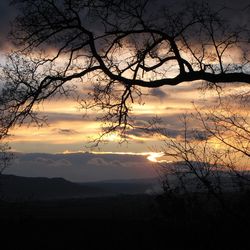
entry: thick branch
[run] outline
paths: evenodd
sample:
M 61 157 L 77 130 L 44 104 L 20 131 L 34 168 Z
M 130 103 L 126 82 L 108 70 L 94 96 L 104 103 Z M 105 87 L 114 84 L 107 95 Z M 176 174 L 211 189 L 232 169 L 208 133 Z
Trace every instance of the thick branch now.
M 110 72 L 108 72 L 109 77 L 110 77 L 115 80 L 122 82 L 129 85 L 136 85 L 138 86 L 151 88 L 160 87 L 166 85 L 170 85 L 174 86 L 179 84 L 183 82 L 186 82 L 202 80 L 207 81 L 213 83 L 228 83 L 239 82 L 250 83 L 250 76 L 249 74 L 241 73 L 225 73 L 217 74 L 209 73 L 202 71 L 193 71 L 188 73 L 180 74 L 173 78 L 165 78 L 157 80 L 151 81 L 137 80 L 133 80 L 118 76 L 115 75 Z

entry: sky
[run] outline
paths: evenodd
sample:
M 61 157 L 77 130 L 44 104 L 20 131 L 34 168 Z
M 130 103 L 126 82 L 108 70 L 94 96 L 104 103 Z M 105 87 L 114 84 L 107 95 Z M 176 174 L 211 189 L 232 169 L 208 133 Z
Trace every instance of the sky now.
M 134 130 L 128 136 L 127 142 L 120 144 L 119 137 L 115 134 L 108 135 L 105 139 L 106 143 L 101 144 L 93 148 L 91 142 L 101 131 L 101 123 L 96 120 L 96 111 L 90 111 L 86 117 L 84 110 L 79 110 L 78 102 L 72 97 L 58 97 L 45 102 L 39 108 L 38 113 L 47 116 L 47 123 L 40 127 L 33 125 L 17 127 L 11 130 L 11 136 L 9 139 L 12 150 L 21 154 L 20 160 L 15 160 L 15 164 L 10 173 L 34 176 L 44 175 L 53 177 L 60 175 L 74 181 L 83 181 L 118 178 L 126 177 L 127 178 L 143 178 L 154 176 L 155 172 L 148 166 L 156 161 L 152 152 L 156 151 L 160 152 L 163 145 L 161 138 L 157 135 L 148 134 L 141 130 Z M 132 116 L 136 116 L 136 121 L 146 124 L 156 117 L 161 118 L 163 124 L 174 139 L 183 134 L 183 124 L 182 119 L 183 115 L 194 112 L 194 106 L 204 107 L 212 103 L 217 95 L 215 91 L 207 91 L 201 90 L 203 82 L 195 82 L 193 83 L 183 83 L 177 86 L 165 86 L 160 88 L 144 91 L 143 104 L 137 104 L 133 106 Z M 0 62 L 4 62 L 4 55 L 11 47 L 10 43 L 6 35 L 9 32 L 10 22 L 18 11 L 8 6 L 8 0 L 1 0 L 0 5 Z M 247 1 L 241 0 L 239 1 L 215 1 L 221 4 L 226 2 L 233 8 L 246 5 Z M 248 23 L 250 15 L 246 14 L 244 17 L 232 16 L 232 21 Z M 84 172 L 80 167 L 83 161 L 88 170 L 91 165 L 93 170 Z M 77 158 L 78 153 L 91 152 L 93 154 L 83 154 L 81 158 Z M 49 170 L 40 170 L 44 164 L 51 168 Z M 32 164 L 36 164 L 37 170 L 32 169 Z M 118 166 L 118 171 L 114 170 L 114 165 Z M 127 161 L 127 170 L 123 161 Z M 106 171 L 101 171 L 102 167 L 106 167 Z M 20 170 L 21 165 L 27 167 Z M 73 156 L 68 160 L 70 153 Z M 74 169 L 68 170 L 73 165 Z M 127 159 L 122 153 L 126 153 Z M 149 155 L 154 157 L 148 159 Z M 55 157 L 49 156 L 52 153 Z M 29 159 L 25 159 L 25 154 Z
M 86 111 L 79 111 L 79 104 L 72 98 L 65 98 L 59 97 L 50 100 L 39 107 L 39 112 L 41 116 L 46 115 L 48 123 L 39 129 L 36 125 L 16 127 L 11 131 L 11 146 L 14 151 L 27 153 L 32 152 L 57 153 L 68 151 L 76 152 L 89 150 L 90 143 L 100 132 L 101 123 L 96 121 L 96 114 L 92 111 L 87 117 L 83 117 Z M 192 101 L 200 101 L 204 93 L 197 91 L 199 84 L 184 84 L 174 87 L 165 87 L 146 91 L 145 101 L 143 105 L 136 105 L 133 109 L 133 115 L 136 115 L 138 120 L 149 121 L 158 116 L 167 121 L 169 128 L 180 129 L 182 128 L 175 125 L 179 123 L 181 115 L 192 110 Z M 157 146 L 158 138 L 147 135 L 141 131 L 137 131 L 138 133 L 130 136 L 129 143 L 119 144 L 119 139 L 115 135 L 111 135 L 106 138 L 109 142 L 99 146 L 96 150 L 111 152 L 116 151 L 123 152 L 144 152 L 151 151 L 151 148 Z M 6 35 L 10 28 L 10 23 L 13 19 L 17 10 L 12 6 L 8 6 L 8 1 L 5 0 L 0 2 L 0 16 L 1 30 L 0 43 L 2 56 L 0 58 L 3 62 L 4 54 L 10 47 L 10 43 Z
M 13 136 L 11 140 L 12 147 L 17 151 L 28 152 L 48 152 L 52 153 L 68 151 L 75 151 L 86 150 L 92 145 L 91 140 L 97 137 L 100 132 L 101 122 L 95 120 L 95 114 L 92 114 L 87 117 L 83 117 L 84 111 L 78 111 L 77 104 L 74 100 L 62 100 L 52 100 L 46 103 L 44 103 L 39 112 L 47 115 L 48 124 L 40 128 L 31 125 L 27 128 L 26 126 L 16 127 L 13 131 Z M 158 89 L 150 92 L 151 96 L 145 99 L 150 99 L 143 105 L 137 105 L 133 111 L 139 121 L 151 121 L 156 115 L 167 121 L 168 129 L 176 130 L 181 129 L 182 125 L 180 120 L 183 113 L 190 112 L 193 108 L 192 101 L 200 102 L 203 94 L 187 85 L 183 84 L 175 88 L 168 88 Z M 114 133 L 106 136 L 107 143 L 99 146 L 100 150 L 113 151 L 136 151 L 134 152 L 147 151 L 157 142 L 157 137 L 149 135 L 142 131 L 133 131 L 127 143 L 119 144 L 119 139 Z

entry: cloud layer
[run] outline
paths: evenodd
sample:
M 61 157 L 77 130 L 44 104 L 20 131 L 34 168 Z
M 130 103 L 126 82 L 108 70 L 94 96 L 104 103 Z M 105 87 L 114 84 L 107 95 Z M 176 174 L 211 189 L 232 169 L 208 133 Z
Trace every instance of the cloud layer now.
M 108 153 L 104 154 L 82 153 L 58 154 L 39 154 L 35 153 L 33 154 L 17 154 L 13 163 L 5 172 L 7 174 L 13 174 L 21 176 L 34 177 L 62 177 L 69 180 L 77 182 L 84 182 L 93 181 L 126 179 L 147 178 L 157 177 L 155 169 L 158 165 L 147 160 L 146 156 L 129 154 L 116 154 Z

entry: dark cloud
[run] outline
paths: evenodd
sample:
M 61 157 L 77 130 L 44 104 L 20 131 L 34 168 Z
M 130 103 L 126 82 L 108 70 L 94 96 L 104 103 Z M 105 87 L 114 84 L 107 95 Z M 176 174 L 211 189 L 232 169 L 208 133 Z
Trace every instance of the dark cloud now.
M 170 114 L 166 113 L 167 114 L 162 114 L 156 119 L 153 114 L 145 114 L 139 115 L 138 113 L 137 118 L 139 120 L 144 120 L 146 124 L 152 124 L 155 120 L 159 122 L 156 124 L 158 124 L 165 127 L 168 126 L 175 126 L 173 127 L 177 129 L 183 126 L 183 124 L 182 120 L 184 113 L 186 117 L 187 117 L 191 116 L 187 114 L 186 115 L 184 111 L 179 109 L 177 110 L 180 111 L 173 114 L 171 112 Z
M 209 5 L 215 9 L 219 9 L 225 6 L 227 7 L 225 13 L 226 17 L 230 19 L 231 22 L 237 25 L 246 25 L 249 29 L 250 23 L 250 9 L 248 1 L 244 0 L 219 0 L 221 1 L 213 0 L 208 0 Z M 0 3 L 0 44 L 6 42 L 6 35 L 10 29 L 10 23 L 17 15 L 19 11 L 17 5 L 9 4 L 13 1 L 9 0 L 1 0 Z M 170 10 L 175 11 L 180 8 L 182 8 L 187 1 L 185 0 L 167 0 L 169 1 L 161 0 L 157 0 L 153 1 L 149 1 L 148 5 L 149 13 L 149 18 L 153 16 L 159 16 L 159 9 L 166 8 Z M 196 1 L 200 3 L 200 1 L 196 0 Z M 155 6 L 160 6 L 158 8 Z
M 14 19 L 17 15 L 18 11 L 17 10 L 14 6 L 10 4 L 12 2 L 9 0 L 1 0 L 0 3 L 0 50 L 4 48 L 5 46 L 5 44 L 9 43 L 8 38 L 8 34 L 10 31 L 10 24 Z
M 73 135 L 78 134 L 80 133 L 73 129 L 65 129 L 57 128 L 59 129 L 54 129 L 54 130 L 57 134 L 66 135 Z
M 134 126 L 139 127 L 144 127 L 149 125 L 147 121 L 146 120 L 142 120 L 137 118 L 134 122 Z
M 122 162 L 118 160 L 106 159 L 105 158 L 105 157 L 98 156 L 96 157 L 91 159 L 86 163 L 89 165 L 95 166 L 98 167 L 116 167 L 114 168 L 123 167 L 134 167 L 132 166 L 131 165 L 126 163 L 127 162 Z
M 34 161 L 44 165 L 47 167 L 68 167 L 72 166 L 71 162 L 69 160 L 65 159 L 61 158 L 63 159 L 51 159 L 47 157 L 43 157 L 45 156 L 41 157 L 38 157 L 34 159 Z M 19 163 L 20 165 L 20 162 Z
M 160 124 L 158 128 L 140 129 L 135 129 L 128 131 L 127 136 L 129 139 L 131 135 L 140 138 L 150 138 L 155 134 L 162 135 L 166 136 L 170 138 L 183 138 L 183 140 L 185 135 L 188 140 L 198 140 L 202 141 L 203 140 L 207 140 L 211 135 L 206 131 L 205 131 L 201 128 L 191 129 L 185 132 L 183 123 L 182 126 L 178 129 L 176 129 L 165 127 L 161 125 Z
M 149 92 L 149 94 L 160 99 L 164 99 L 164 98 L 168 97 L 168 94 L 162 90 L 158 88 L 153 88 L 155 89 L 151 89 Z
M 131 155 L 103 154 L 82 153 L 62 154 L 42 154 L 35 153 L 31 154 L 17 154 L 11 167 L 7 169 L 6 174 L 13 174 L 21 176 L 36 177 L 62 177 L 69 180 L 80 182 L 95 181 L 117 179 L 152 178 L 150 177 L 155 177 L 156 174 L 151 162 L 148 161 L 145 156 L 135 155 Z
M 40 116 L 43 116 L 47 117 L 47 118 L 50 123 L 62 121 L 84 121 L 88 120 L 89 121 L 92 119 L 88 117 L 85 117 L 81 114 L 75 112 L 69 113 L 63 113 L 57 112 L 59 113 L 53 112 L 47 113 L 43 112 L 39 112 Z

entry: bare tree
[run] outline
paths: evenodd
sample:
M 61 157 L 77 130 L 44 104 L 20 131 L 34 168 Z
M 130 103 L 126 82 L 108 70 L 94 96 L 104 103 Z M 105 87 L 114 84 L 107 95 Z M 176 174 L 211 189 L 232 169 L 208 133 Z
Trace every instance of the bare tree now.
M 10 151 L 10 148 L 8 144 L 6 143 L 1 143 L 0 146 L 0 176 L 2 175 L 5 170 L 9 167 L 12 159 L 13 159 L 13 155 Z
M 4 85 L 1 91 L 0 105 L 1 121 L 1 136 L 7 135 L 10 128 L 17 124 L 21 124 L 26 120 L 38 123 L 42 122 L 35 112 L 36 105 L 49 98 L 64 94 L 70 94 L 72 89 L 71 83 L 82 82 L 85 87 L 89 82 L 91 89 L 88 95 L 78 98 L 83 107 L 101 109 L 103 115 L 98 118 L 107 123 L 106 133 L 116 129 L 123 133 L 128 127 L 132 126 L 129 115 L 133 103 L 140 100 L 143 88 L 155 88 L 166 85 L 174 86 L 183 82 L 202 80 L 207 82 L 214 86 L 219 83 L 240 82 L 250 83 L 249 58 L 248 27 L 241 27 L 232 23 L 225 13 L 227 9 L 210 8 L 208 3 L 193 2 L 188 4 L 169 6 L 160 2 L 144 0 L 82 0 L 16 0 L 12 2 L 21 9 L 20 14 L 16 19 L 13 26 L 11 37 L 18 49 L 9 55 L 8 60 L 2 71 Z M 237 53 L 237 59 L 231 55 Z
M 226 209 L 224 198 L 226 193 L 243 194 L 250 189 L 250 171 L 249 167 L 250 159 L 250 125 L 248 105 L 249 103 L 249 91 L 244 91 L 237 94 L 229 95 L 224 93 L 224 97 L 218 97 L 218 102 L 211 107 L 199 108 L 195 106 L 195 113 L 188 116 L 184 116 L 183 123 L 183 136 L 176 138 L 172 138 L 167 131 L 158 127 L 158 131 L 164 138 L 164 146 L 161 150 L 165 152 L 165 156 L 171 159 L 172 163 L 162 164 L 162 173 L 163 187 L 166 193 L 180 193 L 192 196 L 198 193 L 207 193 L 209 197 L 214 197 Z M 189 123 L 196 125 L 191 127 L 189 127 Z
M 0 142 L 0 202 L 3 197 L 2 191 L 3 193 L 2 187 L 3 183 L 2 176 L 4 172 L 11 164 L 12 160 L 14 156 L 12 152 L 10 152 L 10 148 L 8 144 L 9 143 Z

